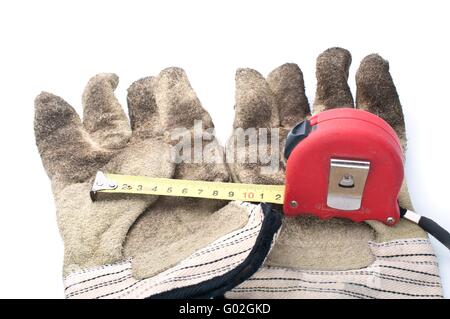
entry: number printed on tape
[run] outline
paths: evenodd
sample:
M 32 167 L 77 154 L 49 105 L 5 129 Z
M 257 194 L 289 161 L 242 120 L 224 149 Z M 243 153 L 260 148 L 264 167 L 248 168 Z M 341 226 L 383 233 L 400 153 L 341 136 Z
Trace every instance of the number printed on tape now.
M 234 183 L 185 180 L 177 179 L 155 178 L 139 176 L 112 174 L 105 174 L 107 180 L 110 185 L 118 185 L 114 188 L 97 189 L 98 192 L 138 194 L 190 197 L 216 199 L 274 203 L 279 204 L 283 204 L 284 190 L 284 185 L 261 185 Z

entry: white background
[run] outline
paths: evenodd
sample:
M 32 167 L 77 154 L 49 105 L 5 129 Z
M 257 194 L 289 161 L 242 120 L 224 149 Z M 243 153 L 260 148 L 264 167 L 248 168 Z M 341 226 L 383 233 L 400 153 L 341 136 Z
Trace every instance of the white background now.
M 312 101 L 315 88 L 315 57 L 329 46 L 341 46 L 350 50 L 353 56 L 350 84 L 354 93 L 354 74 L 359 62 L 366 54 L 377 52 L 390 61 L 391 71 L 398 89 L 406 116 L 409 147 L 407 154 L 407 175 L 414 204 L 419 212 L 433 218 L 450 230 L 450 209 L 448 205 L 450 104 L 449 99 L 450 52 L 448 43 L 450 26 L 446 1 L 311 1 L 307 4 L 299 1 L 81 1 L 1 1 L 0 6 L 0 134 L 1 141 L 0 172 L 0 297 L 63 297 L 61 274 L 63 247 L 57 229 L 50 185 L 40 162 L 33 135 L 33 99 L 42 90 L 50 91 L 63 97 L 81 112 L 81 94 L 87 79 L 99 72 L 116 72 L 121 80 L 116 96 L 126 106 L 126 89 L 131 82 L 143 76 L 156 75 L 163 67 L 180 66 L 185 69 L 197 94 L 215 121 L 218 135 L 223 142 L 231 130 L 234 99 L 234 72 L 237 67 L 252 67 L 265 74 L 284 62 L 298 62 L 304 73 L 308 98 Z M 450 298 L 450 252 L 433 240 L 439 259 L 446 295 Z

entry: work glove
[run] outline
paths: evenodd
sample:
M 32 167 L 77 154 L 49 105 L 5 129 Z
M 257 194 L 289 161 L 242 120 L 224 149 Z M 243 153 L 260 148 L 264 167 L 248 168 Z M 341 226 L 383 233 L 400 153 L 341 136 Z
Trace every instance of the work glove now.
M 442 292 L 437 260 L 426 233 L 414 223 L 404 219 L 391 227 L 377 221 L 358 223 L 342 219 L 321 220 L 316 217 L 302 215 L 297 217 L 288 217 L 284 219 L 281 232 L 263 267 L 248 280 L 225 295 L 230 298 L 441 298 Z M 280 134 L 280 150 L 282 154 L 287 134 L 295 124 L 302 121 L 310 116 L 309 103 L 306 97 L 302 72 L 296 64 L 284 64 L 270 73 L 266 78 L 253 69 L 239 69 L 236 74 L 236 96 L 234 129 L 243 128 L 267 129 L 269 135 Z M 389 70 L 388 62 L 375 53 L 363 59 L 356 74 L 356 108 L 371 112 L 387 121 L 394 129 L 401 141 L 404 151 L 406 147 L 405 125 L 401 104 Z M 342 107 L 354 107 L 354 101 L 347 83 L 351 58 L 349 51 L 339 48 L 331 48 L 319 55 L 316 66 L 317 88 L 313 109 L 315 114 L 325 110 Z M 240 163 L 236 161 L 230 165 L 234 181 L 243 183 L 264 184 L 284 184 L 285 159 L 281 156 L 278 171 L 271 170 L 267 160 L 256 163 Z M 257 144 L 251 144 L 246 148 L 236 146 L 235 132 L 228 143 L 227 148 L 251 156 L 259 152 L 269 155 L 275 144 L 270 143 L 266 149 L 257 149 Z M 399 203 L 402 208 L 413 210 L 405 182 L 399 196 Z M 262 205 L 267 210 L 275 209 L 267 205 Z
M 144 78 L 133 83 L 128 90 L 129 121 L 114 94 L 119 78 L 113 74 L 100 74 L 89 80 L 83 95 L 83 122 L 69 104 L 59 97 L 49 93 L 42 93 L 35 99 L 35 137 L 45 170 L 50 178 L 55 201 L 59 229 L 64 242 L 64 276 L 65 294 L 67 298 L 180 298 L 221 296 L 225 292 L 246 279 L 260 267 L 270 248 L 274 235 L 281 224 L 281 217 L 267 214 L 257 206 L 246 203 L 183 198 L 99 193 L 94 203 L 89 195 L 97 172 L 211 181 L 229 181 L 229 174 L 223 163 L 211 162 L 180 162 L 173 154 L 173 149 L 181 139 L 173 140 L 172 132 L 177 131 L 178 137 L 193 138 L 195 120 L 201 121 L 204 130 L 213 130 L 213 124 L 209 115 L 202 107 L 183 70 L 169 67 L 156 76 Z M 223 150 L 212 136 L 208 144 L 208 156 L 223 156 Z M 185 144 L 185 151 L 192 155 L 193 145 Z M 106 178 L 100 173 L 97 178 Z

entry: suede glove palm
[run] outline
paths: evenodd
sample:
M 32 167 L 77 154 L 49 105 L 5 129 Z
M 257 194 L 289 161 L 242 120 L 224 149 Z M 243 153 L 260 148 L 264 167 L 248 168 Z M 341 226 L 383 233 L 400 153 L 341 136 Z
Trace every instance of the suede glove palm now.
M 252 278 L 225 295 L 230 298 L 429 298 L 443 297 L 436 257 L 425 232 L 414 223 L 403 219 L 393 228 L 376 221 L 361 223 L 340 219 L 322 220 L 307 215 L 293 218 L 285 218 L 279 238 L 264 265 Z M 266 128 L 272 135 L 276 132 L 280 135 L 283 147 L 287 134 L 293 126 L 310 115 L 309 105 L 306 97 L 302 72 L 296 64 L 285 64 L 271 72 L 266 79 L 255 70 L 247 69 L 238 70 L 236 76 L 236 100 L 234 128 Z M 389 71 L 388 62 L 375 54 L 364 58 L 356 74 L 356 107 L 376 114 L 388 122 L 398 134 L 404 149 L 406 145 L 405 125 L 401 105 Z M 314 114 L 332 108 L 345 107 L 354 107 L 354 101 L 347 82 L 351 60 L 350 52 L 340 48 L 331 48 L 322 53 L 317 60 L 317 87 L 314 105 Z M 265 163 L 238 163 L 230 166 L 235 181 L 245 183 L 284 184 L 284 173 L 285 161 L 282 157 L 279 172 L 270 172 Z M 398 198 L 401 207 L 413 210 L 405 183 Z M 255 144 L 238 151 L 250 154 L 260 151 Z M 233 147 L 234 135 L 228 144 L 228 148 Z
M 201 106 L 183 70 L 176 68 L 164 69 L 157 77 L 148 77 L 135 82 L 128 90 L 129 122 L 113 93 L 119 80 L 114 74 L 100 74 L 90 80 L 83 95 L 83 122 L 72 107 L 61 98 L 49 93 L 42 93 L 35 100 L 35 130 L 36 142 L 45 168 L 50 178 L 55 199 L 58 224 L 64 243 L 64 281 L 66 298 L 212 297 L 219 295 L 250 276 L 261 264 L 272 242 L 272 236 L 260 235 L 262 229 L 274 223 L 273 219 L 265 217 L 261 210 L 245 203 L 151 196 L 102 194 L 93 203 L 88 196 L 97 171 L 122 174 L 214 181 L 229 181 L 229 174 L 223 164 L 205 163 L 176 163 L 171 156 L 172 141 L 170 133 L 174 128 L 183 128 L 188 135 L 193 132 L 194 121 L 201 121 L 206 129 L 213 129 L 213 124 L 209 115 Z M 209 144 L 209 152 L 223 154 L 214 138 Z

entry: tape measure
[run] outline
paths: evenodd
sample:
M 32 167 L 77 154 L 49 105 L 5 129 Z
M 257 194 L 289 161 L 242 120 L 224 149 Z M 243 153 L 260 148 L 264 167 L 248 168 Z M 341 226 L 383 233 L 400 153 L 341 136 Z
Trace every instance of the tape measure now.
M 368 220 L 377 220 L 389 225 L 395 225 L 402 216 L 417 224 L 450 249 L 450 233 L 430 219 L 400 208 L 397 201 L 399 192 L 403 179 L 403 158 L 401 144 L 394 130 L 382 119 L 368 112 L 349 108 L 341 108 L 322 112 L 296 125 L 288 135 L 284 151 L 287 160 L 285 185 L 262 185 L 158 178 L 113 174 L 98 172 L 90 193 L 91 199 L 95 200 L 98 193 L 113 193 L 187 197 L 281 204 L 285 216 L 314 215 L 322 219 L 337 217 L 350 219 L 357 222 Z
M 403 157 L 400 142 L 395 132 L 384 120 L 369 112 L 348 108 L 341 108 L 322 112 L 295 126 L 288 135 L 285 147 L 285 156 L 287 160 L 285 185 L 262 185 L 198 181 L 98 173 L 91 191 L 93 200 L 98 192 L 190 197 L 227 200 L 234 200 L 282 204 L 284 214 L 288 216 L 296 216 L 304 214 L 312 214 L 324 219 L 335 217 L 346 218 L 356 221 L 377 220 L 389 225 L 394 225 L 401 218 L 397 200 L 403 177 Z
M 262 185 L 204 181 L 161 178 L 156 178 L 141 176 L 111 174 L 98 172 L 91 190 L 91 199 L 95 200 L 98 192 L 111 193 L 134 194 L 140 194 L 166 196 L 191 197 L 213 199 L 272 203 L 279 204 L 283 204 L 284 200 L 284 185 Z

